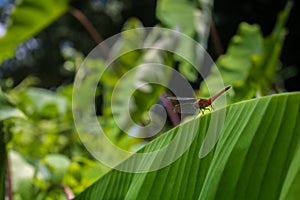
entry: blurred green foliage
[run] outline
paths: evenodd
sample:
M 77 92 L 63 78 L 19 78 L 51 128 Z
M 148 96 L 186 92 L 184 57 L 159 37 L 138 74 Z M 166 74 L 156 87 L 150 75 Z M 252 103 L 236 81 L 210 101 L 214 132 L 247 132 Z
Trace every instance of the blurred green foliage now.
M 13 177 L 14 183 L 14 193 L 22 199 L 33 198 L 37 196 L 37 199 L 43 199 L 49 196 L 65 198 L 65 194 L 62 186 L 70 187 L 71 191 L 78 193 L 80 192 L 108 170 L 108 169 L 92 159 L 81 144 L 76 132 L 73 121 L 71 106 L 72 85 L 61 87 L 55 92 L 44 89 L 31 87 L 18 87 L 8 93 L 15 106 L 12 108 L 18 107 L 21 113 L 24 113 L 25 118 L 15 118 L 5 120 L 5 134 L 11 138 L 7 143 L 7 149 L 17 156 L 9 154 L 14 176 L 19 174 L 19 177 Z M 23 165 L 28 167 L 22 174 L 16 173 Z M 30 173 L 32 171 L 31 176 L 24 176 L 24 174 Z M 17 159 L 22 161 L 19 166 Z

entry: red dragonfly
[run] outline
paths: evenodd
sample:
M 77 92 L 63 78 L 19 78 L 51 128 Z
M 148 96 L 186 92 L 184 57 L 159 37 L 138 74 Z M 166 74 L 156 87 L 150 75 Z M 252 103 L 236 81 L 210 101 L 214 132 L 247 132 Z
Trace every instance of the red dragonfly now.
M 194 98 L 182 97 L 166 97 L 170 100 L 175 100 L 184 103 L 182 103 L 175 105 L 174 110 L 174 112 L 181 113 L 190 113 L 195 114 L 198 110 L 199 108 L 203 115 L 205 110 L 210 110 L 209 105 L 210 107 L 213 102 L 213 101 L 223 94 L 228 90 L 232 87 L 231 86 L 227 86 L 209 99 L 205 99 L 201 98 L 198 100 Z

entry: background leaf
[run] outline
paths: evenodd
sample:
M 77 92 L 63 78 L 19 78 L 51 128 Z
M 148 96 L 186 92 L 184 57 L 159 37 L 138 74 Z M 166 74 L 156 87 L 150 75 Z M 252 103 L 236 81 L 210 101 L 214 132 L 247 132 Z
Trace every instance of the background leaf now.
M 24 113 L 19 110 L 16 106 L 11 103 L 7 96 L 3 93 L 1 89 L 0 90 L 0 121 L 1 121 L 14 117 L 25 117 Z
M 216 81 L 216 74 L 221 73 L 225 85 L 232 85 L 235 93 L 232 99 L 233 102 L 253 98 L 258 91 L 262 95 L 266 95 L 272 88 L 272 84 L 274 83 L 276 70 L 278 69 L 279 63 L 279 59 L 285 36 L 285 26 L 293 3 L 288 2 L 284 10 L 279 14 L 277 22 L 271 35 L 263 39 L 260 28 L 256 25 L 250 25 L 245 23 L 241 23 L 236 35 L 232 39 L 225 55 L 219 57 L 219 58 L 216 62 L 217 68 L 215 68 L 207 78 L 205 82 L 209 82 L 212 86 Z M 204 82 L 201 85 L 201 95 L 205 96 L 209 95 L 208 91 Z
M 46 0 L 42 1 L 30 0 L 22 0 L 14 9 L 10 19 L 10 24 L 5 35 L 0 39 L 0 47 L 5 49 L 0 50 L 0 64 L 5 59 L 13 56 L 14 52 L 18 45 L 25 41 L 36 34 L 55 20 L 60 16 L 67 11 L 68 4 L 68 0 Z
M 161 20 L 163 24 L 170 28 L 179 27 L 183 33 L 184 33 L 190 36 L 195 32 L 195 28 L 193 23 L 194 19 L 195 4 L 193 1 L 181 0 L 159 0 L 157 6 L 156 12 L 156 16 Z M 179 16 L 178 13 L 182 13 Z M 187 21 L 192 23 L 186 23 Z
M 213 6 L 213 1 L 197 0 L 199 1 L 179 0 L 159 0 L 157 4 L 156 15 L 157 17 L 162 23 L 166 28 L 176 29 L 192 38 L 196 41 L 200 43 L 203 48 L 206 49 L 208 41 L 209 33 L 209 29 L 210 25 Z M 178 63 L 178 68 L 181 73 L 191 82 L 195 82 L 198 76 L 198 73 L 196 69 L 194 69 L 201 66 L 194 66 L 182 57 L 174 55 Z M 186 59 L 200 61 L 200 63 L 204 62 L 205 55 L 201 51 L 197 51 L 197 48 L 194 43 L 188 43 L 185 41 L 178 41 L 177 52 L 183 51 L 186 52 L 191 52 L 189 58 Z M 181 13 L 180 15 L 177 13 Z
M 68 102 L 66 98 L 58 93 L 48 90 L 40 88 L 39 88 L 29 87 L 31 88 L 27 88 L 18 94 L 19 96 L 20 94 L 19 101 L 19 105 L 23 108 L 21 109 L 25 110 L 27 115 L 31 115 L 31 117 L 39 117 L 43 118 L 48 117 L 46 118 L 60 117 L 64 116 L 66 114 Z

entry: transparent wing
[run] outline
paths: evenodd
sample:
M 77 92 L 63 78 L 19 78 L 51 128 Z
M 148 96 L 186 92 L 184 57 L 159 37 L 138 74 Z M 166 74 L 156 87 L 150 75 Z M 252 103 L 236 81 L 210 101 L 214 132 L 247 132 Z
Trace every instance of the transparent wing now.
M 197 99 L 192 97 L 166 97 L 170 100 L 182 101 L 186 101 L 193 102 L 197 101 Z
M 183 103 L 175 105 L 175 106 L 173 110 L 174 112 L 184 114 L 192 114 L 190 115 L 198 114 L 199 110 L 198 108 L 193 105 L 193 103 Z

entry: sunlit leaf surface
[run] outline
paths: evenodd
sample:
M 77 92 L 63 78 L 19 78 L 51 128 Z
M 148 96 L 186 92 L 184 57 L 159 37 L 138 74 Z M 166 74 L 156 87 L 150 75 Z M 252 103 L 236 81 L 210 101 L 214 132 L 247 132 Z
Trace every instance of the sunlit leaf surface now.
M 186 123 L 166 133 L 143 148 L 140 152 L 145 152 L 160 148 L 169 143 L 178 133 L 179 128 L 183 128 L 182 141 L 178 145 L 179 149 L 185 141 L 186 136 L 196 127 L 197 133 L 192 144 L 182 156 L 170 165 L 162 169 L 147 173 L 128 173 L 112 170 L 75 199 L 225 199 L 273 199 L 295 197 L 299 192 L 299 174 L 300 116 L 300 93 L 291 93 L 271 96 L 238 103 L 228 107 L 226 119 L 218 143 L 206 157 L 199 159 L 199 151 L 213 114 L 209 114 Z M 212 112 L 216 115 L 220 114 L 222 110 Z M 130 159 L 123 164 L 131 163 Z

